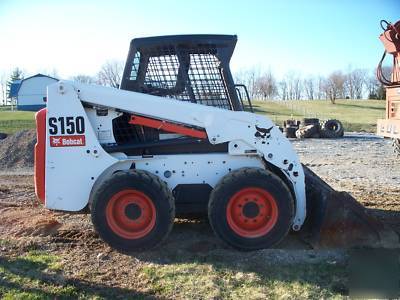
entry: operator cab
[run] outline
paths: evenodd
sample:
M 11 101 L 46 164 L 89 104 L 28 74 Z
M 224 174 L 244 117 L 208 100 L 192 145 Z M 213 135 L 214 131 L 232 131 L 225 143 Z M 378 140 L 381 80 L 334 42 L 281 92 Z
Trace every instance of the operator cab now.
M 237 35 L 175 35 L 132 39 L 121 83 L 121 89 L 159 96 L 232 110 L 241 111 L 247 107 L 251 109 L 250 98 L 247 106 L 243 102 L 243 97 L 248 95 L 245 85 L 235 85 L 229 65 L 237 40 Z

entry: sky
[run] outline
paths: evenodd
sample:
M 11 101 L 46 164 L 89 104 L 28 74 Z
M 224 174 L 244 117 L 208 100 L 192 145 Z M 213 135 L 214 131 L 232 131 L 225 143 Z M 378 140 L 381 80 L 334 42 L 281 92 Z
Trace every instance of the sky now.
M 195 1 L 183 0 L 139 0 L 88 1 L 82 0 L 0 0 L 0 73 L 6 73 L 16 67 L 23 69 L 25 74 L 50 73 L 55 69 L 61 78 L 67 78 L 79 74 L 95 75 L 106 60 L 120 60 L 125 61 L 129 47 L 130 40 L 137 37 L 176 34 L 238 34 L 238 42 L 231 63 L 231 68 L 234 72 L 255 67 L 262 69 L 269 69 L 279 77 L 292 72 L 308 75 L 326 75 L 335 70 L 345 70 L 350 67 L 372 69 L 376 66 L 383 52 L 383 47 L 378 38 L 382 30 L 378 22 L 382 19 L 394 22 L 400 19 L 400 0 L 282 0 L 278 1 L 258 0 L 237 1 L 233 0 L 199 0 Z

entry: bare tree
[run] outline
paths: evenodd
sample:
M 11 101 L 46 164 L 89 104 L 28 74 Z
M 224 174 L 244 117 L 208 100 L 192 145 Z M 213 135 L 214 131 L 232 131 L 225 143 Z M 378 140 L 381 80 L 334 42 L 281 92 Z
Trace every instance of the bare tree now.
M 247 69 L 243 69 L 239 71 L 239 72 L 235 74 L 235 82 L 238 83 L 246 85 L 247 88 L 250 96 L 253 100 L 257 95 L 256 81 L 261 77 L 261 72 L 259 67 L 254 66 Z
M 376 74 L 376 70 L 375 70 L 368 76 L 367 77 L 366 82 L 366 86 L 368 99 L 385 99 L 386 97 L 386 90 L 384 86 L 377 78 Z M 382 69 L 382 72 L 385 77 L 386 78 L 390 78 L 392 72 L 392 68 L 388 66 L 384 66 Z
M 109 86 L 111 87 L 118 88 L 121 81 L 124 64 L 122 61 L 121 61 L 111 60 L 113 61 L 108 61 L 104 64 L 102 66 L 98 74 L 98 83 L 105 86 Z
M 288 84 L 286 80 L 284 79 L 282 79 L 278 84 L 278 93 L 279 95 L 282 100 L 288 100 Z
M 306 96 L 308 100 L 314 100 L 315 96 L 315 78 L 311 76 L 309 76 L 309 77 L 303 80 L 303 86 Z
M 76 82 L 87 84 L 92 84 L 96 83 L 96 79 L 91 76 L 86 75 L 82 74 L 78 74 L 80 75 L 73 76 L 71 79 Z
M 325 90 L 325 85 L 326 79 L 324 77 L 320 76 L 318 77 L 317 90 L 317 99 L 328 99 L 328 97 Z
M 269 70 L 256 80 L 256 90 L 258 95 L 262 97 L 263 100 L 269 99 L 273 99 L 276 96 L 277 92 L 277 85 L 276 80 L 271 71 L 272 70 Z
M 363 69 L 359 69 L 351 70 L 351 68 L 346 76 L 345 83 L 346 95 L 348 95 L 350 99 L 361 99 L 366 81 L 367 73 L 367 71 Z
M 0 77 L 1 93 L 1 105 L 6 105 L 7 101 L 7 80 L 9 76 L 7 73 L 3 72 Z
M 294 72 L 290 72 L 285 75 L 285 77 L 287 82 L 288 92 L 288 99 L 291 100 L 297 100 L 301 99 L 301 91 L 302 87 L 300 75 Z
M 344 85 L 346 78 L 344 74 L 340 71 L 336 71 L 332 73 L 331 73 L 325 81 L 325 91 L 332 103 L 335 104 L 337 98 L 344 98 Z

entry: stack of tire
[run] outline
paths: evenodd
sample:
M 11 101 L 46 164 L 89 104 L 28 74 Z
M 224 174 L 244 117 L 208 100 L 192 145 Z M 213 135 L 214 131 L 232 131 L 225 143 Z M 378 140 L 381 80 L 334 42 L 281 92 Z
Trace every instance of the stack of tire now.
M 302 124 L 296 132 L 295 134 L 297 138 L 301 139 L 306 138 L 338 138 L 343 137 L 344 133 L 344 128 L 341 122 L 337 120 L 333 119 L 321 122 L 318 118 L 304 118 Z
M 400 156 L 400 139 L 396 138 L 394 139 L 393 140 L 393 145 L 392 143 L 394 153 L 398 156 Z
M 301 122 L 297 120 L 293 120 L 289 119 L 289 120 L 284 121 L 284 129 L 283 131 L 286 137 L 289 138 L 296 138 L 296 132 L 299 128 Z

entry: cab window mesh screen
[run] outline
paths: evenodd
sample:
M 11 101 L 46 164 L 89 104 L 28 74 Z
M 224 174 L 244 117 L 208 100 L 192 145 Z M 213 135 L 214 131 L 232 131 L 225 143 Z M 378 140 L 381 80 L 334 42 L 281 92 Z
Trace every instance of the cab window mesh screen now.
M 153 56 L 149 57 L 148 66 L 145 79 L 145 86 L 166 89 L 172 89 L 176 86 L 179 67 L 179 63 L 178 59 L 176 55 L 165 55 L 161 56 Z
M 216 50 L 215 46 L 211 45 L 203 45 L 196 48 L 180 48 L 176 46 L 164 47 L 142 48 L 135 53 L 129 80 L 135 84 L 131 84 L 131 90 L 169 98 L 227 109 L 231 109 L 231 106 L 225 84 L 221 73 L 220 62 L 214 54 Z
M 215 106 L 228 109 L 230 108 L 227 92 L 224 85 L 222 76 L 219 67 L 219 61 L 213 54 L 190 54 L 189 80 L 192 87 L 195 99 L 201 99 L 201 103 L 206 105 Z

